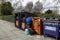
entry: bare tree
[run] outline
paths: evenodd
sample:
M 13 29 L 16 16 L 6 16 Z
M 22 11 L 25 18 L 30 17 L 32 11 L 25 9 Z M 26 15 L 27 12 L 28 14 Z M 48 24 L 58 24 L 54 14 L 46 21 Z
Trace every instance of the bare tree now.
M 53 9 L 52 12 L 54 14 L 58 14 L 59 10 L 57 9 Z
M 23 8 L 22 2 L 24 1 L 22 0 L 17 1 L 14 5 L 13 3 L 14 11 L 15 12 L 21 12 Z
M 2 4 L 3 3 L 7 1 L 6 0 L 0 0 Z
M 25 11 L 31 12 L 33 6 L 33 2 L 28 2 L 26 6 L 25 7 Z
M 34 9 L 34 12 L 41 12 L 41 11 L 43 7 L 42 3 L 38 1 L 37 1 L 33 9 Z

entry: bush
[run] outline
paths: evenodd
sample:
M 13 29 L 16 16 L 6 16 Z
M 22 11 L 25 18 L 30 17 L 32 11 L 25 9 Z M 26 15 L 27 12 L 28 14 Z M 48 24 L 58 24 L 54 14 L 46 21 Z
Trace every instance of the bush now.
M 11 15 L 13 10 L 13 8 L 10 2 L 5 2 L 1 4 L 1 11 L 2 15 Z
M 44 13 L 47 14 L 52 14 L 52 10 L 48 10 Z
M 55 17 L 55 15 L 53 14 L 46 14 L 40 13 L 36 13 L 36 15 L 43 18 L 46 17 Z

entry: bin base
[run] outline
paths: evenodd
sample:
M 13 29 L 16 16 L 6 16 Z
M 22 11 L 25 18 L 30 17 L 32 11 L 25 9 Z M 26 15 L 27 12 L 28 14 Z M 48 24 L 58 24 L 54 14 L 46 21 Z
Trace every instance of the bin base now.
M 60 40 L 60 37 L 54 37 L 50 35 L 46 34 L 43 34 L 45 38 L 46 37 L 51 37 L 57 39 L 55 40 Z

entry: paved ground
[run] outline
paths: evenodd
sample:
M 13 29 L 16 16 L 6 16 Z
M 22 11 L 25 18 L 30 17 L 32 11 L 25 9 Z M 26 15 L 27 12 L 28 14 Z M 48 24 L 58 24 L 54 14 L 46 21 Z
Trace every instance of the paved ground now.
M 0 40 L 56 40 L 54 38 L 50 38 L 48 37 L 44 38 L 43 36 L 37 35 L 32 35 L 34 36 L 29 35 L 25 35 L 23 31 L 19 29 L 18 30 L 15 26 L 14 28 L 14 24 L 6 21 L 0 20 Z

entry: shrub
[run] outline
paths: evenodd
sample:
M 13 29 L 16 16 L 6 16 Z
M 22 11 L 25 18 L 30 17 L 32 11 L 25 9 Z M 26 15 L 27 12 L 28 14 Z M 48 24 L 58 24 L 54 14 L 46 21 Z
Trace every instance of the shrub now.
M 13 10 L 13 8 L 10 2 L 5 2 L 1 4 L 1 11 L 2 15 L 11 15 Z
M 52 10 L 48 10 L 44 13 L 47 14 L 52 14 Z
M 55 15 L 53 14 L 46 14 L 40 13 L 36 13 L 36 15 L 43 18 L 46 17 L 55 17 Z

